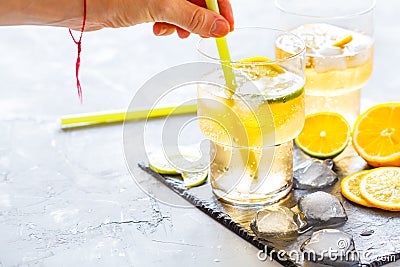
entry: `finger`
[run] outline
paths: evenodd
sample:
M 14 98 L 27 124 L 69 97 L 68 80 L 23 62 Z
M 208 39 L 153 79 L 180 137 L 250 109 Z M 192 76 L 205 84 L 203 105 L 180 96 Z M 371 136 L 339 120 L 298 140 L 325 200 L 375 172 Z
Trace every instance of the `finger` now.
M 218 3 L 220 14 L 229 22 L 230 26 L 230 31 L 233 31 L 234 27 L 234 20 L 232 8 L 231 4 L 229 0 L 218 0 Z M 196 5 L 207 8 L 205 0 L 191 0 L 189 1 Z
M 226 35 L 230 30 L 230 26 L 228 21 L 222 16 L 214 12 L 198 6 L 192 3 L 185 0 L 171 0 L 169 8 L 165 9 L 164 20 L 174 24 L 190 32 L 202 35 L 214 37 L 221 37 Z
M 155 22 L 153 26 L 153 33 L 157 36 L 164 36 L 172 34 L 174 32 L 176 28 L 175 26 L 168 23 L 162 22 Z
M 222 16 L 226 18 L 229 23 L 230 27 L 230 31 L 233 31 L 234 29 L 234 19 L 232 7 L 229 0 L 218 0 L 218 2 L 220 13 Z
M 190 32 L 187 31 L 179 27 L 176 27 L 177 32 L 178 36 L 182 39 L 185 39 L 189 37 L 190 36 Z
M 206 1 L 204 0 L 189 0 L 190 2 L 201 7 L 207 8 Z

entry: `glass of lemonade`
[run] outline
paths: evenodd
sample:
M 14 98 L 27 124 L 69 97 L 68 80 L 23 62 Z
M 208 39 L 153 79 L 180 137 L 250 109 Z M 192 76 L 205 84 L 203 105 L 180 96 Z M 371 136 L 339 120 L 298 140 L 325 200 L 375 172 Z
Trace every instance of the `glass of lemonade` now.
M 367 82 L 372 74 L 374 45 L 373 34 L 373 13 L 375 0 L 337 0 L 333 1 L 319 0 L 275 0 L 276 7 L 280 10 L 281 26 L 302 38 L 306 44 L 306 66 L 305 73 L 306 79 L 305 92 L 306 114 L 324 111 L 330 111 L 342 114 L 352 126 L 360 112 L 360 90 Z
M 198 119 L 201 131 L 211 141 L 210 156 L 210 180 L 214 194 L 222 200 L 239 205 L 252 205 L 272 203 L 287 195 L 292 186 L 293 162 L 293 140 L 299 133 L 303 126 L 305 113 L 304 108 L 304 60 L 305 46 L 303 41 L 294 34 L 274 29 L 260 28 L 237 29 L 226 37 L 229 48 L 231 61 L 220 60 L 214 39 L 201 39 L 198 44 L 198 51 L 214 62 L 215 67 L 206 74 L 205 83 L 199 84 L 197 90 Z M 225 67 L 233 71 L 236 86 L 226 86 L 230 83 L 224 74 Z

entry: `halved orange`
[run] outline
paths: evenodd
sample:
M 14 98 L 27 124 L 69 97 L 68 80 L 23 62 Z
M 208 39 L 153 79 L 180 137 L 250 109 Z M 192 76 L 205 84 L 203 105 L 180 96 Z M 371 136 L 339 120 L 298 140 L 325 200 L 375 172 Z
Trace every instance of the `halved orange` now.
M 332 112 L 320 112 L 308 115 L 306 115 L 305 122 L 303 129 L 299 135 L 295 140 L 295 142 L 302 151 L 311 156 L 318 158 L 332 158 L 338 155 L 346 148 L 350 138 L 350 127 L 345 118 L 340 114 Z
M 364 197 L 362 197 L 360 190 L 360 184 L 365 175 L 371 171 L 367 170 L 364 170 L 366 171 L 362 171 L 356 172 L 345 177 L 341 182 L 341 192 L 344 197 L 345 197 L 349 200 L 358 204 L 368 207 L 372 207 L 373 205 L 367 201 Z
M 366 173 L 360 184 L 360 188 L 361 196 L 365 198 L 369 202 L 373 204 L 373 206 L 383 209 L 393 211 L 400 211 L 400 167 L 382 167 Z
M 353 134 L 353 145 L 358 154 L 370 165 L 375 167 L 388 166 L 400 166 L 400 103 L 387 103 L 377 105 L 369 109 L 359 116 L 355 124 Z

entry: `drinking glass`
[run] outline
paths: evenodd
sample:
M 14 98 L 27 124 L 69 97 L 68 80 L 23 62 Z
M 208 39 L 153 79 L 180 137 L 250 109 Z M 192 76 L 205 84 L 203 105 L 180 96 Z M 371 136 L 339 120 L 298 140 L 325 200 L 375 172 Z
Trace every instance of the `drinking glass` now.
M 373 29 L 373 13 L 375 0 L 337 0 L 333 1 L 319 0 L 275 0 L 275 5 L 280 11 L 281 27 L 301 37 L 306 42 L 306 65 L 305 74 L 306 78 L 305 91 L 305 102 L 306 114 L 328 111 L 340 113 L 347 119 L 350 124 L 354 123 L 360 112 L 360 92 L 369 79 L 372 73 L 374 48 Z
M 230 54 L 230 61 L 221 60 L 214 39 L 201 39 L 198 44 L 198 51 L 218 66 L 207 74 L 205 79 L 208 83 L 198 85 L 197 92 L 198 118 L 201 131 L 211 141 L 209 174 L 213 192 L 220 199 L 237 205 L 256 205 L 276 202 L 287 194 L 292 186 L 293 164 L 293 140 L 300 132 L 304 123 L 304 60 L 305 46 L 303 41 L 294 34 L 274 29 L 262 28 L 242 28 L 230 33 L 226 38 Z M 236 85 L 234 89 L 228 80 L 226 70 L 228 66 L 233 73 Z

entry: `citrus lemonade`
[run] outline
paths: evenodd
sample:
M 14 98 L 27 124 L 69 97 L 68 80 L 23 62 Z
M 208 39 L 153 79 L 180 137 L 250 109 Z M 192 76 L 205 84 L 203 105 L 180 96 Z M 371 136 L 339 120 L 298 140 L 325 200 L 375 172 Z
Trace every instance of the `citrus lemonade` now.
M 337 112 L 344 116 L 352 126 L 360 112 L 360 90 L 366 83 L 372 74 L 374 43 L 373 38 L 369 35 L 324 23 L 313 23 L 311 24 L 304 24 L 292 30 L 291 32 L 301 37 L 306 43 L 306 66 L 305 70 L 306 82 L 305 88 L 306 92 L 305 101 L 306 114 L 324 111 Z
M 293 170 L 292 157 L 293 148 L 292 141 L 301 131 L 304 121 L 304 78 L 275 64 L 269 64 L 267 58 L 255 57 L 238 63 L 232 66 L 244 75 L 246 79 L 238 79 L 238 87 L 233 95 L 229 95 L 224 87 L 213 84 L 203 84 L 198 86 L 198 114 L 200 129 L 211 142 L 211 155 L 210 178 L 214 193 L 223 199 L 238 204 L 248 204 L 273 202 L 285 195 L 290 190 Z

